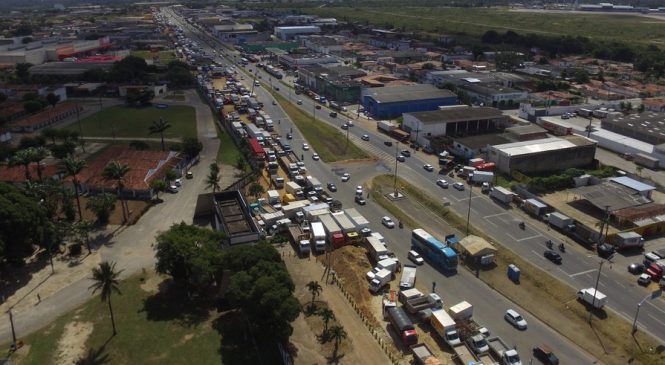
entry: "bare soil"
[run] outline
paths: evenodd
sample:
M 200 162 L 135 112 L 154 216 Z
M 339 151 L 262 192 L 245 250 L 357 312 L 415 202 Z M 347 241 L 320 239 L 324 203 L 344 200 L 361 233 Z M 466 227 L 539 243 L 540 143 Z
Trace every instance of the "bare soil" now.
M 129 217 L 128 217 L 130 224 L 134 223 L 145 213 L 152 203 L 148 201 L 134 200 L 126 200 L 129 211 Z M 109 219 L 109 225 L 121 225 L 123 222 L 123 215 L 120 201 L 117 201 L 114 208 L 111 213 Z M 83 220 L 97 221 L 96 215 L 91 211 L 85 208 L 88 198 L 89 197 L 82 196 L 80 200 L 83 212 Z
M 65 326 L 64 331 L 58 343 L 58 348 L 55 353 L 56 363 L 58 364 L 69 365 L 74 364 L 84 355 L 86 350 L 85 345 L 86 341 L 93 331 L 94 328 L 92 322 L 79 322 L 75 321 L 69 323 Z

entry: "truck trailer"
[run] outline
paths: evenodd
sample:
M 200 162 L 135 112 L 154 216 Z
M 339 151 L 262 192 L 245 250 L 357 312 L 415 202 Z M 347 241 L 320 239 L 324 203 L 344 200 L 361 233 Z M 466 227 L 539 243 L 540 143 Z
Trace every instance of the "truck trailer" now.
M 571 232 L 575 230 L 575 220 L 561 213 L 557 212 L 552 212 L 554 213 L 549 213 L 544 215 L 544 219 L 549 225 L 561 230 L 565 232 Z
M 523 209 L 528 213 L 533 216 L 538 217 L 542 216 L 546 211 L 548 207 L 547 205 L 541 202 L 536 199 L 526 199 L 524 202 Z
M 498 201 L 503 204 L 510 204 L 513 200 L 513 199 L 516 194 L 505 188 L 498 186 L 493 188 L 492 189 L 490 193 L 490 197 Z
M 399 288 L 402 290 L 410 289 L 415 286 L 417 269 L 416 265 L 404 265 L 401 275 Z

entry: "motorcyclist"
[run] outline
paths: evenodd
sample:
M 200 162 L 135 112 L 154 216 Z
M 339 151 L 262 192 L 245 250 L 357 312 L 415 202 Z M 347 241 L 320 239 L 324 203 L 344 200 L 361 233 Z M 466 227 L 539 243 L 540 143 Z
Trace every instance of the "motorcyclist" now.
M 551 249 L 553 245 L 552 241 L 551 240 L 547 240 L 546 244 L 548 248 L 550 248 Z
M 525 223 L 523 221 L 519 223 L 519 227 L 522 229 L 526 228 L 525 227 Z
M 560 251 L 565 252 L 565 248 L 564 243 L 560 243 L 559 248 Z

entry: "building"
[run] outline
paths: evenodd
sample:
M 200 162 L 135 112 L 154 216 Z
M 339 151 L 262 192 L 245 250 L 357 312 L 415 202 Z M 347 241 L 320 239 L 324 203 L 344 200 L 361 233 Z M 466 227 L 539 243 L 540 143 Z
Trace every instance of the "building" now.
M 458 85 L 459 88 L 467 93 L 473 102 L 492 107 L 518 105 L 519 103 L 528 99 L 528 92 L 498 85 L 482 85 L 470 83 Z
M 659 145 L 665 143 L 665 113 L 647 112 L 649 113 L 633 114 L 624 115 L 622 114 L 609 116 L 601 121 L 601 128 L 626 136 L 655 145 Z
M 341 103 L 357 103 L 360 98 L 361 82 L 355 79 L 366 75 L 364 71 L 352 67 L 332 65 L 320 65 L 316 64 L 299 67 L 299 83 L 310 90 L 331 100 Z
M 56 39 L 49 39 L 32 42 L 25 44 L 15 39 L 13 43 L 0 45 L 0 63 L 30 63 L 34 65 L 40 65 L 46 62 L 53 61 L 61 61 L 68 58 L 89 56 L 105 50 L 112 46 L 108 37 L 103 37 L 96 40 L 85 41 L 79 40 L 65 43 L 61 43 Z
M 570 136 L 563 138 L 558 137 L 496 145 L 490 147 L 487 160 L 496 164 L 498 171 L 510 175 L 514 170 L 526 174 L 563 170 L 570 168 L 590 165 L 594 161 L 597 142 L 581 136 Z
M 665 97 L 660 97 L 656 98 L 647 98 L 643 100 L 642 104 L 644 105 L 645 109 L 646 110 L 654 112 L 665 112 Z
M 455 137 L 447 148 L 453 155 L 465 161 L 474 158 L 483 158 L 487 160 L 487 156 L 490 150 L 491 146 L 504 144 L 513 142 L 501 134 L 495 133 L 489 133 L 462 137 Z
M 212 27 L 212 33 L 223 42 L 238 44 L 255 41 L 258 36 L 258 31 L 254 30 L 253 25 L 247 24 L 231 23 L 233 24 L 228 24 L 216 25 Z
M 485 133 L 494 131 L 506 121 L 507 117 L 502 114 L 498 109 L 487 107 L 481 107 L 473 108 L 465 106 L 443 108 L 439 110 L 410 113 L 404 113 L 403 118 L 402 129 L 411 133 L 410 141 L 414 141 L 423 146 L 428 146 L 431 137 L 443 136 L 472 135 Z
M 109 71 L 113 66 L 114 62 L 122 59 L 114 56 L 104 57 L 99 56 L 92 60 L 84 62 L 83 60 L 71 62 L 50 62 L 34 66 L 29 69 L 29 73 L 33 75 L 60 76 L 78 76 L 82 75 L 87 71 L 99 69 L 105 71 Z
M 441 106 L 449 106 L 457 104 L 457 96 L 449 90 L 439 89 L 432 85 L 426 84 L 411 85 L 394 87 L 372 88 L 362 90 L 361 94 L 362 104 L 366 113 L 377 119 L 388 119 L 397 117 L 405 113 L 437 110 Z
M 313 36 L 302 37 L 301 42 L 303 46 L 308 48 L 317 53 L 324 54 L 338 53 L 342 52 L 343 48 L 343 39 L 338 39 L 341 37 L 311 35 Z
M 45 110 L 36 114 L 12 122 L 10 126 L 12 132 L 21 133 L 31 133 L 51 125 L 68 117 L 73 116 L 82 111 L 83 107 L 79 104 L 75 103 L 66 102 L 58 104 L 54 108 L 49 107 Z
M 322 54 L 311 54 L 289 53 L 283 53 L 277 55 L 277 59 L 278 63 L 288 69 L 298 69 L 303 66 L 307 65 L 324 64 L 338 63 L 338 59 L 334 56 Z
M 302 35 L 306 35 L 317 34 L 321 32 L 321 28 L 318 26 L 284 26 L 280 27 L 274 27 L 274 35 L 284 41 L 293 39 L 298 36 Z

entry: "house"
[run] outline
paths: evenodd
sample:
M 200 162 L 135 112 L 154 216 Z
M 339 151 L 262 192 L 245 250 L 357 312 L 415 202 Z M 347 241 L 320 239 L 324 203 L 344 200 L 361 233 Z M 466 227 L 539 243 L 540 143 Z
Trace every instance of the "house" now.
M 31 133 L 51 125 L 68 117 L 75 115 L 83 110 L 83 107 L 77 103 L 66 102 L 58 104 L 54 107 L 48 107 L 43 111 L 25 118 L 17 120 L 11 123 L 10 127 L 12 132 L 21 133 Z
M 656 112 L 665 112 L 665 97 L 659 97 L 655 98 L 647 98 L 642 101 L 642 105 L 644 105 L 645 109 L 646 110 Z

